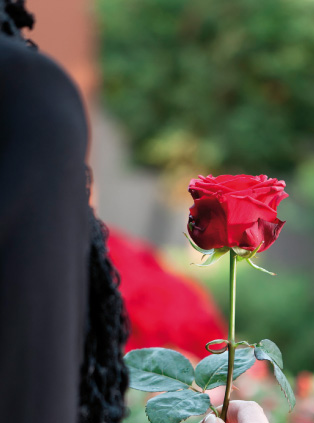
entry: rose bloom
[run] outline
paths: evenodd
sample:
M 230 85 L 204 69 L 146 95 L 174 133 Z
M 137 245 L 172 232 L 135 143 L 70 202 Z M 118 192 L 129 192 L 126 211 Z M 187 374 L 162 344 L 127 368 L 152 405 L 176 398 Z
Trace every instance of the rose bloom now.
M 189 233 L 194 242 L 202 249 L 207 249 L 237 246 L 246 250 L 252 251 L 261 245 L 259 252 L 266 250 L 275 242 L 285 222 L 277 219 L 277 207 L 281 200 L 289 196 L 284 190 L 286 185 L 284 181 L 269 178 L 265 175 L 254 176 L 246 175 L 223 175 L 216 177 L 210 175 L 205 177 L 199 175 L 199 179 L 192 179 L 189 186 L 189 190 L 194 200 L 194 204 L 190 209 L 188 228 Z

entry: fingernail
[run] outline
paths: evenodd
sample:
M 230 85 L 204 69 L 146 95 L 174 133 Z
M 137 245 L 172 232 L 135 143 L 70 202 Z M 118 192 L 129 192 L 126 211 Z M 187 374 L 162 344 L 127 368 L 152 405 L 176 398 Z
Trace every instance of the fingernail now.
M 201 423 L 225 423 L 219 418 L 217 418 L 214 414 L 210 414 L 206 416 Z
M 215 415 L 213 414 L 208 414 L 210 415 L 206 416 L 202 422 L 203 423 L 216 423 L 217 421 L 217 419 Z

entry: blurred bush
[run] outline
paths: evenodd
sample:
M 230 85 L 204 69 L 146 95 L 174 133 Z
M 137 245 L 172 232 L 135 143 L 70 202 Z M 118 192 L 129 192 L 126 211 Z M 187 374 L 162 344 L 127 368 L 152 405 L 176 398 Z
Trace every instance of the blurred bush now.
M 313 282 L 311 273 L 300 269 L 300 266 L 281 267 L 279 263 L 271 262 L 269 255 L 265 261 L 263 254 L 253 260 L 260 266 L 276 272 L 277 276 L 273 277 L 253 269 L 244 262 L 239 263 L 237 275 L 236 340 L 245 340 L 254 343 L 266 338 L 274 341 L 282 351 L 285 371 L 291 372 L 295 375 L 299 372 L 305 370 L 314 371 L 314 357 L 311 352 L 313 348 L 314 330 L 313 311 L 314 301 Z M 229 313 L 229 292 L 228 277 L 229 257 L 222 258 L 217 264 L 208 268 L 201 269 L 188 265 L 192 260 L 181 248 L 176 249 L 172 247 L 168 249 L 166 255 L 183 272 L 187 272 L 202 281 L 212 294 L 226 317 Z M 200 262 L 201 256 L 194 257 L 193 261 Z
M 242 171 L 253 173 L 274 171 L 283 172 L 289 171 L 313 150 L 314 62 L 314 3 L 309 0 L 265 0 L 259 3 L 253 0 L 221 1 L 205 0 L 98 0 L 99 22 L 101 37 L 101 60 L 104 77 L 104 95 L 107 106 L 123 123 L 129 132 L 135 161 L 139 163 L 163 168 L 182 161 L 182 153 L 190 168 L 205 169 L 213 173 L 222 172 L 234 173 Z M 186 154 L 186 146 L 193 142 L 193 148 Z

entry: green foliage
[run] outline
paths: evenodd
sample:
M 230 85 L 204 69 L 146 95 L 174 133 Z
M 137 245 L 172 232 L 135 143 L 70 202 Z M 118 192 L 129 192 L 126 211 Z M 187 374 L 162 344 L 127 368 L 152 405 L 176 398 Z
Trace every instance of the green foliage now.
M 202 360 L 197 366 L 195 370 L 195 381 L 198 386 L 205 390 L 209 390 L 226 384 L 228 371 L 228 351 L 227 351 L 219 355 L 211 355 Z M 247 370 L 255 363 L 254 350 L 251 348 L 246 348 L 242 349 L 235 350 L 235 356 L 233 377 L 233 381 Z
M 151 423 L 178 423 L 185 420 L 189 417 L 203 414 L 210 408 L 210 401 L 207 394 L 196 392 L 189 390 L 183 390 L 181 391 L 166 393 L 150 399 L 147 404 L 146 411 L 148 418 Z
M 255 349 L 254 354 L 258 360 L 267 360 L 272 363 L 274 369 L 274 373 L 278 383 L 280 386 L 287 400 L 289 405 L 290 411 L 295 407 L 296 401 L 294 394 L 290 385 L 285 376 L 281 370 L 283 366 L 282 360 L 282 356 L 280 351 L 276 344 L 269 340 L 262 340 Z
M 173 350 L 161 348 L 146 348 L 131 351 L 125 357 L 125 361 L 128 366 L 131 378 L 130 387 L 139 390 L 151 392 L 157 392 L 166 391 L 166 393 L 153 397 L 147 402 L 146 413 L 151 423 L 178 423 L 192 416 L 197 416 L 205 413 L 212 405 L 209 396 L 204 392 L 227 384 L 228 370 L 228 350 L 218 355 L 214 354 L 200 361 L 195 369 L 195 382 L 194 378 L 194 370 L 190 362 L 181 354 Z M 233 378 L 235 380 L 255 363 L 255 357 L 259 360 L 269 360 L 273 365 L 276 378 L 289 403 L 290 410 L 295 406 L 295 398 L 292 390 L 280 367 L 282 360 L 280 350 L 272 341 L 263 340 L 254 348 L 242 348 L 235 351 Z
M 98 11 L 101 39 L 101 60 L 104 76 L 104 94 L 106 103 L 130 131 L 136 161 L 160 167 L 178 164 L 180 160 L 196 164 L 215 173 L 227 170 L 234 173 L 243 169 L 251 173 L 288 170 L 308 155 L 313 139 L 314 128 L 313 113 L 314 99 L 313 95 L 314 83 L 312 72 L 314 64 L 314 3 L 307 0 L 265 0 L 261 2 L 242 0 L 231 2 L 226 0 L 98 0 Z
M 210 400 L 208 395 L 191 387 L 194 380 L 194 370 L 190 362 L 181 354 L 173 350 L 162 348 L 145 348 L 131 351 L 125 356 L 125 360 L 130 372 L 130 387 L 140 390 L 152 392 L 158 392 L 165 391 L 168 393 L 160 395 L 149 400 L 147 404 L 146 411 L 148 418 L 151 423 L 177 423 L 190 417 L 191 416 L 200 415 L 206 412 L 211 405 Z
M 162 348 L 142 348 L 144 349 L 134 350 L 128 353 L 125 357 L 125 361 L 129 369 L 130 375 L 130 387 L 135 389 L 150 392 L 175 391 L 181 389 L 188 389 L 191 385 L 194 379 L 194 370 L 190 362 L 181 354 L 173 350 Z

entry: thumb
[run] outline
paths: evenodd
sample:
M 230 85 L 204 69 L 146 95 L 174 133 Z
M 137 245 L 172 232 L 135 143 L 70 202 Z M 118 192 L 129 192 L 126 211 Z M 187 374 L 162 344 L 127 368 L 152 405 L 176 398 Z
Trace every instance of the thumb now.
M 224 423 L 223 420 L 217 417 L 213 414 L 210 414 L 208 415 L 203 419 L 201 423 Z

